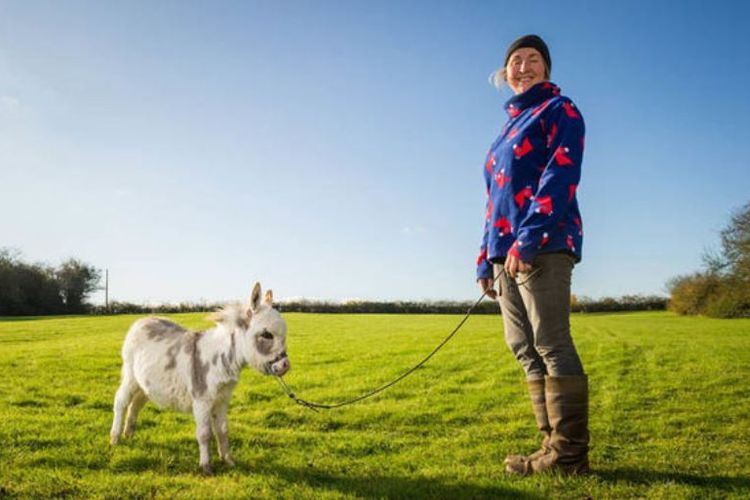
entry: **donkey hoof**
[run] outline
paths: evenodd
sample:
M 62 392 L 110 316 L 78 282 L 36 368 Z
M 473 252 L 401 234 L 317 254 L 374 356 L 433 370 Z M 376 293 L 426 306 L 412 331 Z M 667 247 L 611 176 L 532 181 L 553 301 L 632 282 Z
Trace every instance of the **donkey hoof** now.
M 235 467 L 236 464 L 235 463 L 232 458 L 228 455 L 223 458 L 223 459 L 226 464 L 230 467 Z
M 111 435 L 110 438 L 110 445 L 117 445 L 119 440 L 119 436 L 115 435 Z
M 201 464 L 200 467 L 202 474 L 208 476 L 213 475 L 213 470 L 210 464 Z

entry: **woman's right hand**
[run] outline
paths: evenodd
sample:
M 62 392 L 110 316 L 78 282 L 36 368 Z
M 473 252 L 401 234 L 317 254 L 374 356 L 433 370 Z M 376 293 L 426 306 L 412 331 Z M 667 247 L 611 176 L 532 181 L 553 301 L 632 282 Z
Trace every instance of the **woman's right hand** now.
M 481 278 L 477 281 L 482 292 L 486 292 L 487 297 L 491 298 L 493 300 L 497 298 L 497 292 L 492 288 L 493 284 L 493 280 L 489 278 Z

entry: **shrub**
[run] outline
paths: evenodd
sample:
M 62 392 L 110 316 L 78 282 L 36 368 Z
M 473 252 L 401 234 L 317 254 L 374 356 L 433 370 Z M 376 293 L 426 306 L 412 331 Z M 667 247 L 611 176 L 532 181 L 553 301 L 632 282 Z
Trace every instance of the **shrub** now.
M 715 295 L 721 286 L 721 280 L 718 275 L 711 273 L 696 273 L 689 275 L 679 276 L 670 280 L 667 286 L 670 291 L 669 309 L 674 312 L 685 315 L 705 314 L 708 301 L 711 297 Z
M 706 305 L 705 312 L 706 316 L 721 318 L 733 318 L 750 317 L 750 296 L 746 287 L 744 287 L 734 279 L 725 278 L 714 294 L 708 298 Z
M 723 276 L 719 274 L 707 272 L 677 277 L 670 281 L 669 285 L 671 296 L 669 303 L 669 309 L 679 314 L 688 315 L 695 315 L 699 314 L 719 318 L 727 318 L 750 317 L 750 295 L 748 286 L 740 280 L 732 276 Z
M 586 297 L 576 297 L 574 294 L 571 298 L 571 311 L 587 313 L 602 312 L 648 311 L 663 310 L 667 308 L 667 298 L 659 296 L 627 295 L 618 298 L 610 297 L 606 297 L 599 299 L 593 299 Z

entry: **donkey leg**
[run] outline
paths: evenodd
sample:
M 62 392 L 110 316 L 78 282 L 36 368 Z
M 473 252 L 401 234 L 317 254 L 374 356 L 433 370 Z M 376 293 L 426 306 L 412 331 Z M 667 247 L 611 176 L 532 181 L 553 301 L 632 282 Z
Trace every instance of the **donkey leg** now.
M 136 421 L 139 413 L 148 400 L 148 399 L 143 390 L 139 387 L 133 396 L 127 412 L 127 416 L 125 422 L 124 436 L 128 438 L 134 434 L 135 430 Z
M 228 411 L 228 404 L 224 403 L 217 406 L 214 410 L 212 422 L 215 436 L 217 440 L 219 455 L 228 465 L 233 467 L 235 464 L 231 456 L 229 448 L 228 429 L 228 421 L 227 417 Z
M 211 427 L 211 406 L 194 400 L 193 407 L 193 413 L 196 423 L 196 438 L 198 442 L 200 456 L 199 465 L 204 474 L 212 474 L 212 470 L 210 464 L 210 445 L 212 432 Z
M 137 383 L 132 376 L 128 369 L 124 365 L 122 380 L 121 384 L 115 396 L 114 403 L 114 415 L 112 427 L 110 433 L 110 442 L 112 445 L 117 444 L 121 435 L 124 415 L 127 408 L 130 403 L 132 398 L 138 387 Z

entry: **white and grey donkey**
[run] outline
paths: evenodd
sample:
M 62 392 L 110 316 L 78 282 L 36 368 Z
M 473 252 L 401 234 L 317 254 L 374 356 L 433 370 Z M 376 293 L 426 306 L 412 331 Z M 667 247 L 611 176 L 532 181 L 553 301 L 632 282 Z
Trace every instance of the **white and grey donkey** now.
M 110 434 L 112 444 L 116 444 L 120 438 L 126 409 L 124 435 L 129 438 L 134 432 L 137 415 L 149 399 L 159 406 L 192 413 L 196 422 L 196 433 L 200 454 L 199 464 L 204 473 L 210 474 L 210 442 L 212 433 L 216 437 L 220 456 L 230 466 L 234 465 L 229 451 L 227 414 L 232 392 L 239 379 L 241 370 L 248 364 L 264 374 L 281 376 L 291 368 L 286 351 L 286 325 L 279 312 L 272 307 L 272 292 L 268 289 L 261 303 L 261 286 L 255 283 L 248 305 L 229 305 L 209 317 L 218 325 L 204 332 L 191 331 L 163 318 L 149 317 L 136 321 L 127 332 L 122 351 L 122 381 L 114 399 L 114 418 Z

